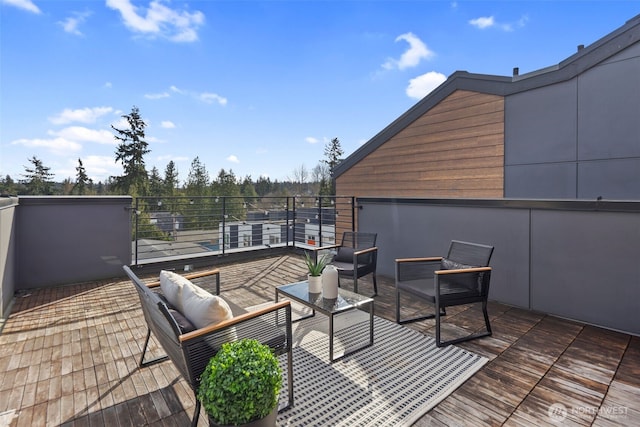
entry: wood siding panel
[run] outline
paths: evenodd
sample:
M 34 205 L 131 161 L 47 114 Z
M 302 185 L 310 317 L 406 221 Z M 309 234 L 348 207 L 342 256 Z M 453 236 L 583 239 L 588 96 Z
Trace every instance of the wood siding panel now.
M 456 91 L 367 156 L 337 179 L 337 193 L 359 196 L 485 198 L 502 198 L 504 194 L 504 97 L 465 91 Z

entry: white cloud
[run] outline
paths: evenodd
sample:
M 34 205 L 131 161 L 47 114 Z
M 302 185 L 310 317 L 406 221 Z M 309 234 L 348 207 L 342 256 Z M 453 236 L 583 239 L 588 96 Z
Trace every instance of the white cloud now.
M 319 140 L 317 138 L 313 137 L 306 137 L 305 140 L 307 142 L 310 144 L 315 144 L 319 142 Z
M 43 148 L 56 155 L 67 155 L 72 152 L 79 152 L 82 148 L 81 144 L 61 137 L 50 139 L 38 139 L 40 138 L 28 139 L 25 138 L 12 141 L 12 145 L 21 145 L 28 148 Z
M 171 121 L 162 121 L 161 123 L 161 127 L 167 129 L 172 129 L 176 127 L 176 125 Z
M 228 101 L 227 98 L 215 93 L 209 92 L 198 92 L 187 90 L 181 89 L 173 85 L 169 87 L 169 91 L 172 93 L 191 97 L 205 103 L 210 104 L 216 103 L 223 106 L 227 105 Z M 171 97 L 170 93 L 165 91 L 160 93 L 152 94 L 147 94 L 144 96 L 148 99 L 158 99 Z
M 40 14 L 41 10 L 30 0 L 2 0 L 2 3 L 8 5 L 16 7 L 33 13 Z
M 239 159 L 234 155 L 229 155 L 226 160 L 232 163 L 240 163 Z
M 54 124 L 65 124 L 73 122 L 88 123 L 93 123 L 100 117 L 113 111 L 113 108 L 109 107 L 95 107 L 93 108 L 88 108 L 72 110 L 70 109 L 65 109 L 57 115 L 49 118 L 49 121 Z
M 487 17 L 480 17 L 469 21 L 469 24 L 477 28 L 482 30 L 490 28 L 496 28 L 506 32 L 514 31 L 514 23 L 505 23 L 497 22 L 493 16 L 489 16 Z M 516 20 L 515 26 L 520 27 L 524 27 L 528 20 L 528 16 L 524 15 L 517 21 Z
M 58 22 L 63 28 L 65 32 L 76 35 L 81 36 L 84 34 L 77 28 L 82 24 L 86 21 L 86 20 L 91 14 L 91 12 L 74 12 L 72 17 L 68 17 L 63 21 Z
M 470 24 L 480 29 L 484 29 L 489 28 L 495 25 L 495 21 L 493 16 L 488 16 L 490 17 L 481 17 L 474 19 L 470 20 L 469 23 Z
M 159 99 L 166 98 L 170 97 L 170 94 L 166 92 L 161 92 L 163 93 L 149 94 L 145 94 L 144 97 L 148 99 L 153 100 Z
M 106 130 L 101 129 L 97 130 L 78 126 L 70 126 L 72 127 L 67 127 L 58 131 L 49 131 L 48 134 L 54 136 L 62 138 L 66 140 L 82 142 L 94 142 L 100 144 L 111 145 L 115 145 L 116 141 L 114 137 L 114 134 Z
M 204 92 L 199 95 L 198 96 L 199 99 L 204 102 L 210 104 L 216 102 L 221 105 L 223 105 L 223 106 L 227 104 L 227 99 L 217 94 Z
M 446 75 L 432 71 L 410 80 L 409 85 L 406 90 L 406 94 L 411 98 L 420 99 L 428 94 L 446 80 Z
M 107 88 L 112 88 L 112 83 L 108 81 L 106 83 L 105 81 L 104 87 Z
M 410 32 L 401 35 L 396 38 L 396 42 L 403 40 L 409 43 L 409 48 L 403 53 L 399 59 L 390 58 L 381 66 L 385 69 L 394 69 L 396 68 L 402 70 L 411 67 L 417 66 L 421 60 L 432 58 L 435 54 L 416 36 Z
M 197 29 L 204 23 L 205 18 L 203 13 L 199 11 L 191 12 L 184 10 L 178 10 L 167 7 L 162 0 L 154 0 L 150 2 L 148 8 L 138 7 L 132 4 L 130 0 L 106 0 L 107 7 L 119 11 L 126 26 L 132 31 L 153 37 L 160 36 L 176 42 L 192 42 L 198 40 Z

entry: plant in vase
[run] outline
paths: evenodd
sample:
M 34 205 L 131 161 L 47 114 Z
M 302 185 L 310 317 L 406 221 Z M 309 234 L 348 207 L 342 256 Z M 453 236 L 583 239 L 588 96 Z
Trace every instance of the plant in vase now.
M 327 254 L 315 259 L 310 256 L 308 252 L 305 252 L 305 262 L 308 269 L 308 273 L 309 293 L 320 293 L 322 290 L 322 272 L 326 266 L 331 260 L 331 257 Z
M 209 417 L 210 425 L 225 426 L 239 426 L 243 425 L 260 426 L 275 426 L 279 393 L 282 383 L 282 372 L 277 359 L 269 347 L 254 339 L 244 339 L 237 341 L 223 344 L 222 348 L 210 361 L 202 375 L 198 393 L 198 397 Z

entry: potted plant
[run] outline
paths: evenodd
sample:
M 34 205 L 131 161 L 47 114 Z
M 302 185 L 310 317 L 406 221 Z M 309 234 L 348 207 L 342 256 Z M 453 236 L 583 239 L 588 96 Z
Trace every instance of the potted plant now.
M 254 339 L 243 339 L 238 341 L 223 344 L 221 350 L 211 359 L 202 375 L 198 393 L 198 397 L 209 417 L 210 426 L 275 426 L 278 399 L 282 381 L 282 372 L 277 359 L 270 348 Z
M 322 290 L 322 272 L 327 264 L 330 262 L 330 258 L 327 253 L 318 259 L 315 259 L 310 256 L 308 252 L 305 252 L 305 262 L 308 269 L 308 273 L 309 293 L 320 293 Z

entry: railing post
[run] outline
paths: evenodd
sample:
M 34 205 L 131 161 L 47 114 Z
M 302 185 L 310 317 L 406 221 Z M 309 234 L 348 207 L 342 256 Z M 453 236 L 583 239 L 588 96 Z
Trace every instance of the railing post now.
M 139 213 L 138 215 L 139 209 L 139 199 L 140 198 L 136 197 L 135 202 L 134 216 L 135 220 L 135 243 L 134 245 L 135 251 L 134 253 L 135 265 L 138 265 L 138 250 L 139 232 L 138 227 Z
M 323 198 L 319 197 L 316 200 L 318 201 L 317 205 L 318 213 L 318 220 L 319 240 L 319 247 L 323 247 L 322 226 L 322 199 Z
M 226 196 L 222 196 L 222 235 L 223 233 L 222 240 L 222 253 L 224 256 L 226 249 Z

